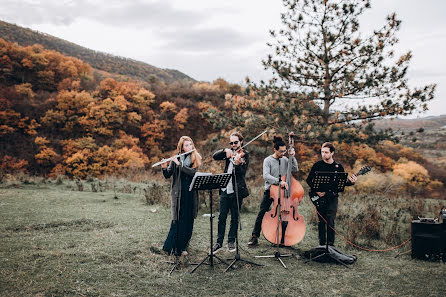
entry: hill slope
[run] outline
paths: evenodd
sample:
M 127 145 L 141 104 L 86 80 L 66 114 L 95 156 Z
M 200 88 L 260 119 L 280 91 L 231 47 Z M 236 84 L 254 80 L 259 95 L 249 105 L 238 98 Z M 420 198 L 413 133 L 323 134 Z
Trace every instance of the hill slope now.
M 388 128 L 406 130 L 414 130 L 419 128 L 430 129 L 437 129 L 446 126 L 446 115 L 442 115 L 438 116 L 432 116 L 420 118 L 412 119 L 401 119 L 397 118 L 393 119 L 386 119 L 374 121 L 376 128 L 380 129 L 384 129 Z
M 155 79 L 159 79 L 167 83 L 171 83 L 179 81 L 196 81 L 180 71 L 171 69 L 163 69 L 155 67 L 146 63 L 127 58 L 115 56 L 105 53 L 92 50 L 62 39 L 5 22 L 0 20 L 0 37 L 11 42 L 16 42 L 20 45 L 25 46 L 32 45 L 38 43 L 48 49 L 54 50 L 66 55 L 78 58 L 89 64 L 94 68 L 112 73 L 132 76 L 145 81 Z

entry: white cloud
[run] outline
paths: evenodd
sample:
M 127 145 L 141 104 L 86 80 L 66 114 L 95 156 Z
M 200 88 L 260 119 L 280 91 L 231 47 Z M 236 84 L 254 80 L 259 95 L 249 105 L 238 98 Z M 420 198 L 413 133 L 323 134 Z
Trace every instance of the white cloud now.
M 255 79 L 265 79 L 269 76 L 263 69 L 261 62 L 269 52 L 265 42 L 270 41 L 268 30 L 280 28 L 280 13 L 283 9 L 280 0 L 232 0 L 220 1 L 198 0 L 142 0 L 132 1 L 110 0 L 48 0 L 44 1 L 30 0 L 0 0 L 0 19 L 54 35 L 92 49 L 141 60 L 158 67 L 178 69 L 198 80 L 212 81 L 221 76 L 231 82 L 242 83 L 247 75 Z M 385 24 L 385 16 L 395 11 L 403 22 L 398 36 L 400 40 L 395 52 L 402 54 L 411 49 L 413 57 L 409 70 L 410 85 L 417 86 L 430 83 L 438 83 L 435 102 L 430 105 L 436 107 L 428 114 L 439 114 L 446 110 L 446 81 L 445 73 L 446 61 L 442 56 L 446 50 L 446 20 L 443 16 L 446 6 L 446 1 L 393 0 L 383 1 L 373 0 L 371 8 L 360 19 L 362 32 L 369 32 Z

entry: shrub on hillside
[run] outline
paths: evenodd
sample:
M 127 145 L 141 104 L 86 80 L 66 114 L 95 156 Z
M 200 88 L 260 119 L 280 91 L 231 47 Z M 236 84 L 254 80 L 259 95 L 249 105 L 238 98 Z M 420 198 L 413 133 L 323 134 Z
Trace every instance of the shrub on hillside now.
M 150 205 L 157 204 L 161 204 L 166 206 L 170 205 L 170 199 L 171 201 L 169 186 L 168 184 L 162 184 L 155 182 L 151 184 L 150 184 L 145 188 L 143 190 L 146 203 Z

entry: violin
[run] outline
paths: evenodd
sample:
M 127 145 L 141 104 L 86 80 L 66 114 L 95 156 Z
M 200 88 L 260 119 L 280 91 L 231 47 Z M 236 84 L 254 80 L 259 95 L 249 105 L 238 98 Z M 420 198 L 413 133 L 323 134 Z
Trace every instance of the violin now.
M 240 161 L 240 163 L 236 165 L 242 164 L 244 164 L 246 163 L 244 158 L 245 154 L 245 153 L 242 148 L 236 149 L 238 150 L 228 149 L 226 147 L 225 151 L 226 153 L 226 157 L 231 160 L 234 164 L 237 162 L 235 162 L 238 158 Z
M 232 157 L 231 157 L 233 160 L 235 164 L 235 160 L 239 158 L 241 163 L 241 164 L 245 164 L 246 163 L 244 158 L 245 154 L 242 148 L 239 148 L 239 149 L 232 152 Z
M 305 221 L 303 216 L 298 213 L 298 205 L 303 200 L 304 192 L 302 185 L 291 175 L 292 163 L 292 159 L 290 155 L 286 175 L 280 177 L 282 181 L 286 182 L 288 186 L 288 189 L 284 188 L 279 185 L 272 185 L 270 189 L 270 197 L 273 201 L 273 205 L 270 211 L 265 213 L 262 222 L 262 232 L 265 238 L 270 242 L 277 245 L 290 246 L 297 244 L 302 240 L 305 234 Z M 289 151 L 294 147 L 294 133 L 289 133 Z

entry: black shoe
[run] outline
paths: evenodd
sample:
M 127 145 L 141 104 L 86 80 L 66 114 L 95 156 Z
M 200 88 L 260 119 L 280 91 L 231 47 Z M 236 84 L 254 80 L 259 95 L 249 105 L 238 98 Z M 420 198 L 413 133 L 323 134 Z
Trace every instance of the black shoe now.
M 216 243 L 213 247 L 212 249 L 212 253 L 215 254 L 222 248 L 222 245 L 220 243 Z
M 258 245 L 258 239 L 256 235 L 252 235 L 251 239 L 249 240 L 248 245 L 249 247 L 253 247 Z
M 234 242 L 228 242 L 228 251 L 230 252 L 234 252 L 236 251 L 236 247 Z

